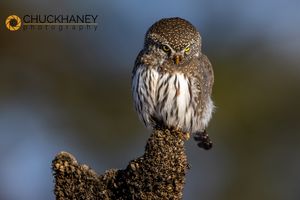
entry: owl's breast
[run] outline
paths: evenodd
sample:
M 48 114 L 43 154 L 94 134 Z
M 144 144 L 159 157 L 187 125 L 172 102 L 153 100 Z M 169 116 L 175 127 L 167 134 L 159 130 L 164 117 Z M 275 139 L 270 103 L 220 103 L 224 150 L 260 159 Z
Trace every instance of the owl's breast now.
M 190 103 L 191 97 L 192 95 L 190 90 L 189 89 L 189 83 L 190 85 L 188 78 L 181 73 L 162 73 L 158 75 L 158 77 L 156 87 L 155 96 L 157 107 L 159 112 L 167 112 L 167 110 L 172 111 L 171 113 L 171 117 L 175 117 L 173 113 L 178 113 L 178 115 L 183 113 L 183 111 L 187 108 Z M 153 72 L 156 73 L 158 72 Z
M 147 126 L 154 127 L 158 123 L 163 123 L 164 126 L 171 127 L 180 128 L 184 131 L 193 132 L 204 129 L 210 117 L 210 111 L 206 112 L 205 113 L 198 109 L 202 107 L 207 110 L 205 104 L 204 106 L 198 105 L 202 103 L 199 99 L 200 92 L 194 78 L 188 76 L 180 72 L 170 73 L 161 71 L 156 68 L 148 68 L 144 66 L 138 68 L 133 78 L 133 91 L 136 107 L 142 119 Z M 205 120 L 203 117 L 204 113 L 207 115 Z
M 160 121 L 163 121 L 166 126 L 171 127 L 179 128 L 184 131 L 191 132 L 196 132 L 205 129 L 211 117 L 213 106 L 211 99 L 200 95 L 203 94 L 198 86 L 199 83 L 197 79 L 193 77 L 180 72 L 170 73 L 160 73 L 154 70 L 153 72 L 157 78 L 155 87 L 156 87 L 153 98 L 155 99 L 155 113 L 157 117 Z
M 192 83 L 190 79 L 184 74 L 179 72 L 173 73 L 162 73 L 158 74 L 157 79 L 155 94 L 155 111 L 156 115 L 159 120 L 164 122 L 166 126 L 171 127 L 180 128 L 186 131 L 191 131 L 191 127 L 197 123 L 194 120 L 195 115 L 197 115 L 196 109 L 197 109 L 195 98 L 193 98 L 194 94 Z

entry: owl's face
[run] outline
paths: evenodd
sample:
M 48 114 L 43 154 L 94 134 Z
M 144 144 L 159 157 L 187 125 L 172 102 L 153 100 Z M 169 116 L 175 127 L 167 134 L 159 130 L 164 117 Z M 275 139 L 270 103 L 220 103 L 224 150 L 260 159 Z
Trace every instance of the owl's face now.
M 176 67 L 186 63 L 194 57 L 198 57 L 201 52 L 201 41 L 200 34 L 192 24 L 187 21 L 180 18 L 167 18 L 159 21 L 153 24 L 149 29 L 146 35 L 145 40 L 145 44 L 144 48 L 147 52 L 156 54 L 160 60 L 161 64 L 166 62 Z

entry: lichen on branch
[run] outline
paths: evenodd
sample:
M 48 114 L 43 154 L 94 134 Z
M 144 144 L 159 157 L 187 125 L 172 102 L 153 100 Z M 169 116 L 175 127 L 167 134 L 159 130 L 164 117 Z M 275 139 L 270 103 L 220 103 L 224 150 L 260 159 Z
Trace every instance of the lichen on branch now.
M 86 165 L 78 163 L 74 156 L 66 152 L 59 153 L 52 162 L 52 167 L 55 180 L 55 185 L 54 192 L 57 200 L 68 199 L 100 199 L 111 200 L 140 199 L 144 200 L 149 199 L 181 199 L 185 181 L 185 177 L 188 167 L 184 146 L 184 142 L 186 139 L 185 135 L 181 132 L 165 129 L 163 130 L 155 130 L 151 135 L 146 144 L 144 155 L 136 159 L 129 162 L 128 166 L 124 169 L 119 170 L 115 169 L 109 169 L 103 174 L 99 175 Z

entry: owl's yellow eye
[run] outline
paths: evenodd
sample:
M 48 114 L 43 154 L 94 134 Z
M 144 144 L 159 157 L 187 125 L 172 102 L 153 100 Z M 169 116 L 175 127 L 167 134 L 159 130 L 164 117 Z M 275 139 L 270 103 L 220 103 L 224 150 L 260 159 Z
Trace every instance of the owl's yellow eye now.
M 187 53 L 191 52 L 190 51 L 190 47 L 187 47 L 183 50 Z
M 165 52 L 169 52 L 170 50 L 170 49 L 167 45 L 163 45 L 162 48 Z

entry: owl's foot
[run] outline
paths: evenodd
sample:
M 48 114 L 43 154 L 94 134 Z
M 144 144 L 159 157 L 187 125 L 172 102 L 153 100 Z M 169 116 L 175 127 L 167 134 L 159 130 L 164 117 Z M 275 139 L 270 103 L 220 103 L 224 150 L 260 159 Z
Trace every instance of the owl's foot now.
M 178 135 L 182 137 L 184 141 L 185 139 L 185 141 L 189 140 L 190 136 L 190 133 L 188 132 L 183 132 L 181 128 L 175 127 L 177 128 L 173 127 L 170 129 Z
M 182 132 L 182 134 L 184 138 L 186 141 L 190 139 L 190 133 L 188 132 Z
M 206 149 L 204 150 L 208 150 L 212 148 L 213 144 L 208 135 L 206 132 L 206 130 L 202 131 L 204 132 L 197 132 L 194 137 L 195 141 L 199 142 L 198 143 L 197 145 L 201 148 Z

